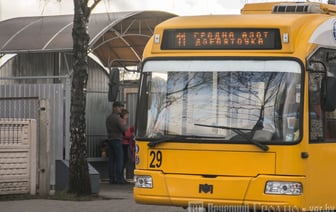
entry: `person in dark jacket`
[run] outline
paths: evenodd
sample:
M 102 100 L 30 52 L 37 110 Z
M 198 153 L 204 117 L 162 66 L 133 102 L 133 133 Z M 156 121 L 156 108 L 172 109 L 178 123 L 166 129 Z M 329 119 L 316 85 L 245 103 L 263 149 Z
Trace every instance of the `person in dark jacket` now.
M 121 111 L 124 105 L 120 102 L 113 102 L 113 110 L 111 114 L 107 117 L 106 122 L 106 128 L 108 136 L 109 156 L 108 162 L 109 170 L 109 182 L 115 184 L 123 184 L 125 183 L 123 175 L 123 149 L 122 142 L 124 133 L 128 128 L 126 124 L 124 124 L 120 116 Z

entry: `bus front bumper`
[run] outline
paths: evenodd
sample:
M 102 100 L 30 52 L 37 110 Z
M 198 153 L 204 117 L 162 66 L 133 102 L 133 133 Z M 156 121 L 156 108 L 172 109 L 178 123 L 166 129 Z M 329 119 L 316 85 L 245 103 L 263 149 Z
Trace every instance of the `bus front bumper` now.
M 216 207 L 220 206 L 227 207 L 243 207 L 242 210 L 248 209 L 257 210 L 276 210 L 283 211 L 302 209 L 303 193 L 289 194 L 285 194 L 265 193 L 266 185 L 270 182 L 290 182 L 303 186 L 303 177 L 292 176 L 260 175 L 256 177 L 224 176 L 210 177 L 212 176 L 192 175 L 165 174 L 160 171 L 135 170 L 135 178 L 140 179 L 141 183 L 136 182 L 133 195 L 136 202 L 143 204 L 148 204 L 169 205 L 187 207 L 193 204 L 201 204 L 205 207 Z M 143 179 L 150 181 L 144 184 Z M 283 185 L 288 187 L 289 184 Z

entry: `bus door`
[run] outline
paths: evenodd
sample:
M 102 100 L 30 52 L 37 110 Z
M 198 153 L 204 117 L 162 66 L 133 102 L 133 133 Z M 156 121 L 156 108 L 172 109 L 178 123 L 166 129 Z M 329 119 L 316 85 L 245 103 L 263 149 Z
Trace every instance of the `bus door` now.
M 307 60 L 308 71 L 309 103 L 309 147 L 306 153 L 307 160 L 306 169 L 307 182 L 306 185 L 306 195 L 310 197 L 308 205 L 311 205 L 325 209 L 330 206 L 325 205 L 325 202 L 335 202 L 336 190 L 327 188 L 335 188 L 336 184 L 336 172 L 334 167 L 336 158 L 336 94 L 336 49 L 318 48 Z

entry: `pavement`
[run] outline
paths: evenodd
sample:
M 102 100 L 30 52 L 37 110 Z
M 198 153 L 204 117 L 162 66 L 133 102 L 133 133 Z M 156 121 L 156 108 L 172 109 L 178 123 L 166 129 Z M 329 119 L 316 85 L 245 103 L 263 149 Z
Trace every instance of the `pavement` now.
M 171 212 L 188 212 L 188 210 L 179 207 L 169 206 L 148 205 L 138 204 L 133 200 L 133 184 L 121 185 L 112 185 L 105 182 L 100 183 L 100 189 L 99 196 L 103 198 L 93 200 L 85 201 L 66 201 L 60 200 L 40 199 L 36 199 L 0 201 L 0 211 L 3 212 L 156 212 L 156 211 L 160 212 L 164 211 Z

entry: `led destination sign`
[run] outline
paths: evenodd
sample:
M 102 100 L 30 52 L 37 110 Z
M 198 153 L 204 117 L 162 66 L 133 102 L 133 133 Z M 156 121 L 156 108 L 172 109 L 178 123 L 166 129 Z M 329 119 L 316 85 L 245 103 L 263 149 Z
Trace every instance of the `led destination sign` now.
M 187 29 L 165 30 L 163 36 L 162 44 L 161 45 L 161 49 L 166 50 L 173 50 L 184 49 L 188 50 L 207 49 L 277 49 L 281 49 L 281 44 L 280 33 L 278 29 L 240 29 L 236 28 L 226 29 L 219 29 Z

